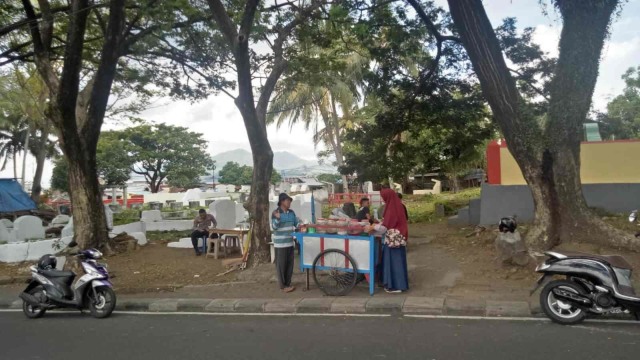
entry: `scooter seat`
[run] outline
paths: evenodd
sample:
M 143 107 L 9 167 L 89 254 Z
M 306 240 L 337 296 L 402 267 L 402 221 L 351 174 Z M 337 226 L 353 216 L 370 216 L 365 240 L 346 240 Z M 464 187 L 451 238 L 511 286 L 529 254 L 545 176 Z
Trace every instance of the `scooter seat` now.
M 40 273 L 46 277 L 51 278 L 62 278 L 75 277 L 75 275 L 72 271 L 68 271 L 48 270 L 41 270 Z
M 617 255 L 599 255 L 589 254 L 577 252 L 560 252 L 564 255 L 570 257 L 584 258 L 598 260 L 603 261 L 607 263 L 613 267 L 629 270 L 633 270 L 632 266 L 629 263 L 624 257 Z

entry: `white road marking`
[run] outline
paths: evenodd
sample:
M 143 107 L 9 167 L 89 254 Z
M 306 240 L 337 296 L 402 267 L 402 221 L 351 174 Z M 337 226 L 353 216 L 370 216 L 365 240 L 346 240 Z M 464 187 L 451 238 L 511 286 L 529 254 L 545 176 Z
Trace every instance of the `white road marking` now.
M 211 316 L 258 316 L 267 317 L 271 316 L 276 317 L 351 317 L 374 318 L 382 318 L 391 317 L 391 314 L 370 314 L 340 313 L 246 313 L 224 312 L 156 312 L 134 311 L 114 311 L 114 314 L 135 315 L 188 315 Z M 497 317 L 475 316 L 434 315 L 418 315 L 404 314 L 399 317 L 419 319 L 437 319 L 460 320 L 478 320 L 501 321 L 549 322 L 552 322 L 549 318 L 539 317 Z M 640 324 L 640 323 L 632 320 L 596 319 L 586 319 L 584 323 L 623 324 Z M 58 314 L 77 314 L 81 311 L 59 310 L 53 310 L 52 312 Z M 0 313 L 21 313 L 22 309 L 0 309 Z M 578 325 L 568 327 L 580 327 Z

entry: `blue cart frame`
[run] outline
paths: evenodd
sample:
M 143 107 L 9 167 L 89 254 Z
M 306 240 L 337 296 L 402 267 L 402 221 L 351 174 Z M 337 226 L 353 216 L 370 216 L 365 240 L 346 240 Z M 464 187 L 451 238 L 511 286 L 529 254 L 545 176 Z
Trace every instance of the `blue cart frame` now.
M 378 247 L 376 238 L 372 236 L 334 235 L 335 234 L 313 233 L 302 233 L 296 232 L 292 234 L 296 239 L 300 248 L 300 268 L 302 272 L 306 271 L 306 288 L 309 289 L 309 269 L 313 268 L 313 260 L 305 262 L 305 252 L 309 259 L 315 259 L 322 251 L 330 249 L 336 249 L 343 250 L 351 256 L 355 260 L 355 264 L 357 268 L 357 273 L 368 275 L 369 285 L 369 290 L 371 297 L 374 293 L 375 289 L 375 273 L 378 256 Z M 349 252 L 349 244 L 353 241 L 360 245 L 365 241 L 368 246 L 368 268 L 361 269 L 358 263 L 358 258 Z M 326 248 L 321 245 L 317 252 L 312 249 L 305 249 L 304 238 L 317 238 L 320 243 L 323 244 L 325 239 L 332 240 L 344 240 L 344 244 L 343 248 L 332 246 Z M 309 254 L 309 251 L 313 251 L 313 254 Z

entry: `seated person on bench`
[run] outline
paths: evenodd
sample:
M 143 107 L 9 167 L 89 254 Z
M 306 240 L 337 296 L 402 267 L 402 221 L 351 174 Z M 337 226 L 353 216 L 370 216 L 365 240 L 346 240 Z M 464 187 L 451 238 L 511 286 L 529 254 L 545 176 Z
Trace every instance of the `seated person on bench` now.
M 193 227 L 193 231 L 191 235 L 192 244 L 197 256 L 201 255 L 200 249 L 198 246 L 198 239 L 204 237 L 218 238 L 218 234 L 209 234 L 209 227 L 217 227 L 217 222 L 214 216 L 206 213 L 205 209 L 200 209 L 199 214 L 194 220 Z

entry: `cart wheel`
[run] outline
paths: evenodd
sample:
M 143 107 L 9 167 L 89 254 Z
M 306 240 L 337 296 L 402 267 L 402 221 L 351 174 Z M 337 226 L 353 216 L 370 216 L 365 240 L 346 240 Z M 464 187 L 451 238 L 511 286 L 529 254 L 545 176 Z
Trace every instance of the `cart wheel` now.
M 358 276 L 356 263 L 351 256 L 342 250 L 334 249 L 330 249 L 322 252 L 316 257 L 313 263 L 313 276 L 316 284 L 326 295 L 333 296 L 343 296 L 349 293 L 355 287 Z

